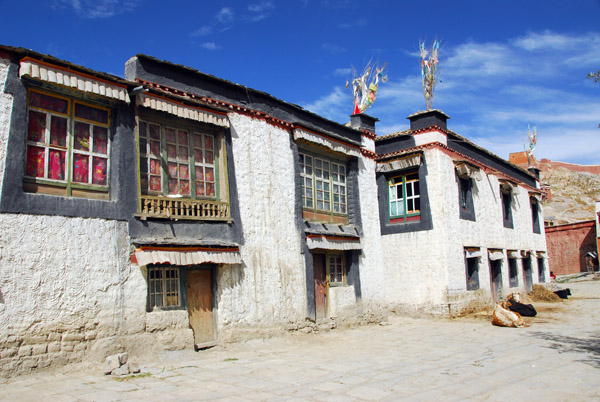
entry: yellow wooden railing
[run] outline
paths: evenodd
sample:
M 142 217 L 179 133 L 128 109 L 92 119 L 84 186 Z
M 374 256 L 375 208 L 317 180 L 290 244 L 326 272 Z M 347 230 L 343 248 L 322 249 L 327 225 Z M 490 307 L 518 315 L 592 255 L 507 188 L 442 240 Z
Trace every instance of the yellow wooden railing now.
M 160 218 L 178 220 L 200 220 L 231 221 L 229 203 L 207 200 L 176 199 L 161 197 L 141 195 L 139 217 L 143 220 L 150 218 Z

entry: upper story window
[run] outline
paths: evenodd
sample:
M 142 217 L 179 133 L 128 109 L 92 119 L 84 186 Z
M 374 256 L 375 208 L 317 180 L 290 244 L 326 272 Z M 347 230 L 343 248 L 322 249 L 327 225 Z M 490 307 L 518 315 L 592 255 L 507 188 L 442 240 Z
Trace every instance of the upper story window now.
M 150 117 L 139 121 L 139 137 L 140 217 L 199 220 L 230 220 L 230 215 L 227 184 L 225 148 L 223 136 L 218 130 L 209 129 L 207 125 L 191 124 L 176 118 L 160 118 L 154 113 L 143 114 Z
M 305 153 L 299 153 L 302 184 L 302 196 L 304 211 L 304 217 L 311 220 L 328 221 L 344 223 L 347 221 L 347 172 L 345 163 L 320 156 L 313 155 Z
M 462 177 L 458 176 L 459 200 L 459 215 L 461 219 L 476 221 L 474 206 L 472 190 L 472 179 L 469 177 Z
M 141 194 L 149 195 L 179 196 L 189 198 L 216 198 L 216 169 L 215 138 L 213 134 L 194 131 L 145 121 L 141 121 L 139 133 L 140 149 L 140 172 Z
M 109 159 L 110 141 L 109 131 L 110 121 L 110 111 L 106 108 L 81 102 L 75 99 L 30 89 L 28 95 L 28 119 L 26 161 L 24 190 L 31 192 L 41 192 L 59 195 L 92 196 L 103 198 L 98 192 L 108 194 Z
M 539 218 L 539 204 L 538 200 L 534 197 L 530 197 L 530 201 L 532 218 L 532 225 L 533 233 L 535 233 L 540 234 L 541 232 Z
M 502 202 L 503 223 L 504 227 L 509 228 L 513 228 L 512 207 L 512 198 L 513 196 L 512 192 L 512 188 L 510 184 L 505 183 L 505 184 L 500 185 L 500 194 Z
M 420 192 L 418 172 L 416 171 L 391 178 L 388 182 L 389 190 L 389 217 L 391 223 L 400 223 L 420 220 Z

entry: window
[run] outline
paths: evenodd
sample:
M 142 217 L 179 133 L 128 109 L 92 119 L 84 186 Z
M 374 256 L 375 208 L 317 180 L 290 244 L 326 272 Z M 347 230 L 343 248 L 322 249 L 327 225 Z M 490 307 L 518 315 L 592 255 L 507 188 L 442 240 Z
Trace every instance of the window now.
M 475 290 L 479 289 L 479 277 L 478 273 L 479 267 L 479 258 L 475 256 L 470 256 L 467 250 L 465 250 L 466 275 L 466 280 L 467 290 Z
M 327 264 L 328 280 L 331 285 L 341 285 L 345 284 L 345 279 L 344 258 L 343 254 L 327 254 Z
M 517 259 L 508 257 L 509 275 L 509 287 L 518 287 L 519 284 L 518 279 Z
M 502 186 L 500 187 L 501 191 L 500 193 L 501 195 L 502 203 L 503 219 L 503 223 L 504 227 L 509 228 L 513 228 L 512 212 L 511 207 L 512 209 L 512 191 Z
M 318 217 L 316 214 L 326 214 L 331 215 L 344 216 L 344 221 L 347 214 L 347 174 L 345 164 L 300 152 L 300 164 L 302 183 L 302 199 L 304 209 L 313 211 L 316 213 L 313 217 Z
M 140 175 L 141 191 L 143 195 L 181 196 L 187 198 L 216 198 L 217 192 L 217 180 L 215 142 L 215 136 L 210 133 L 199 132 L 171 126 L 142 121 L 139 128 L 140 166 Z
M 394 177 L 389 180 L 389 217 L 391 223 L 400 223 L 420 220 L 420 194 L 418 172 L 412 172 L 404 175 Z
M 25 178 L 25 190 L 32 192 L 45 192 L 60 195 L 86 196 L 91 194 L 85 190 L 106 192 L 108 188 L 109 162 L 109 136 L 110 114 L 108 109 L 91 105 L 69 98 L 34 90 L 28 90 L 28 121 Z
M 537 200 L 535 197 L 531 197 L 530 199 L 532 218 L 532 225 L 533 233 L 535 233 L 540 234 L 541 232 L 539 220 L 539 205 Z
M 173 308 L 181 307 L 180 285 L 180 268 L 171 266 L 148 266 L 148 305 L 149 311 L 156 309 Z
M 472 192 L 472 182 L 471 178 L 467 177 L 462 177 L 458 176 L 459 196 L 459 215 L 461 219 L 463 219 L 475 221 L 475 215 Z

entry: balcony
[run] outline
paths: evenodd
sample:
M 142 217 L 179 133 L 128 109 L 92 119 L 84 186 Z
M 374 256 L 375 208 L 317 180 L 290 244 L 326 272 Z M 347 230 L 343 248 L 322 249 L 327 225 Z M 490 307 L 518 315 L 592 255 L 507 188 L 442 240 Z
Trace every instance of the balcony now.
M 178 220 L 224 221 L 231 222 L 230 212 L 228 203 L 208 200 L 174 199 L 162 197 L 150 196 L 142 195 L 140 199 L 140 205 L 138 217 L 145 221 L 148 218 L 157 218 Z

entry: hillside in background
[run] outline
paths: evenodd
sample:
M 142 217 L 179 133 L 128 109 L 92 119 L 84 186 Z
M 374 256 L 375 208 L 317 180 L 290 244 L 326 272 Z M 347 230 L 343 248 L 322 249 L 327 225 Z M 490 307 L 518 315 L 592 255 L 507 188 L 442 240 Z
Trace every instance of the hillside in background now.
M 552 221 L 554 225 L 561 224 L 595 220 L 595 202 L 600 200 L 600 165 L 580 165 L 544 159 L 538 160 L 534 158 L 532 164 L 540 170 L 540 184 L 550 186 L 550 197 L 543 204 L 544 221 Z M 528 165 L 526 152 L 517 152 L 509 154 L 509 162 L 526 169 Z
M 600 174 L 582 171 L 575 171 L 562 166 L 550 166 L 547 171 L 542 171 L 540 175 L 540 183 L 550 185 L 551 196 L 549 200 L 543 203 L 543 208 L 544 220 L 551 220 L 556 224 L 571 223 L 595 219 L 595 202 L 600 200 Z

